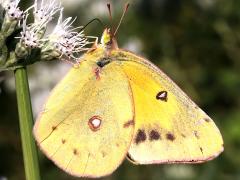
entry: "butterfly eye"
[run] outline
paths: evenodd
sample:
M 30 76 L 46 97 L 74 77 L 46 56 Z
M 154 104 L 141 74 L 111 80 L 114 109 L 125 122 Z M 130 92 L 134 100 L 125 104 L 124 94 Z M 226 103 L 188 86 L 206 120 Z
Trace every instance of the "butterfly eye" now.
M 92 131 L 96 131 L 100 129 L 101 123 L 102 121 L 100 117 L 98 116 L 93 116 L 93 117 L 89 119 L 88 124 L 90 128 Z

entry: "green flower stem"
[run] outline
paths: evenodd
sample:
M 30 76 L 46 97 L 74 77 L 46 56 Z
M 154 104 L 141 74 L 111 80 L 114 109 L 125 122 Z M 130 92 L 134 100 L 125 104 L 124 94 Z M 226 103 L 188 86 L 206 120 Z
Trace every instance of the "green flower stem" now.
M 0 32 L 0 66 L 4 65 L 4 63 L 5 63 L 7 59 L 7 55 L 8 51 L 7 47 L 5 43 L 5 39 L 4 35 Z
M 4 44 L 1 49 L 0 52 L 0 66 L 4 65 L 4 63 L 5 63 L 7 59 L 7 55 L 8 51 L 7 46 Z
M 14 70 L 15 78 L 16 91 L 17 97 L 18 109 L 20 128 L 22 144 L 23 153 L 25 170 L 26 180 L 40 180 L 39 164 L 38 159 L 37 151 L 35 142 L 33 138 L 32 132 L 33 122 L 33 118 L 31 104 L 29 88 L 27 76 L 27 71 L 25 67 L 24 67 Z

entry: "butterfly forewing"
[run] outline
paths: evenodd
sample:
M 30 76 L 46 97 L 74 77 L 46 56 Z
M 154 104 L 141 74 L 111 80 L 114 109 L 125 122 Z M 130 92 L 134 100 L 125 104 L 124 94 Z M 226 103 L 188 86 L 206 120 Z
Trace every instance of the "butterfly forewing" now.
M 96 74 L 97 63 L 92 63 L 90 53 L 85 58 L 78 68 L 73 68 L 62 81 L 58 84 L 48 100 L 42 113 L 35 124 L 34 133 L 36 139 L 40 147 L 47 156 L 57 165 L 64 170 L 73 175 L 80 176 L 98 177 L 112 173 L 124 159 L 126 155 L 130 145 L 134 129 L 132 96 L 129 83 L 121 69 L 111 64 L 103 68 Z

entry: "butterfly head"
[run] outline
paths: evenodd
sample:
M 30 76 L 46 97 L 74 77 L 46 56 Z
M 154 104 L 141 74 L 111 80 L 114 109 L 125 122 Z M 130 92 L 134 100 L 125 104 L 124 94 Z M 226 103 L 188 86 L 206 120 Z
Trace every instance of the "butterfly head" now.
M 101 45 L 107 50 L 117 49 L 118 47 L 116 39 L 115 39 L 113 34 L 112 33 L 110 28 L 105 28 L 102 35 L 101 40 Z
M 118 46 L 115 38 L 116 36 L 116 34 L 119 28 L 124 16 L 126 13 L 129 6 L 129 3 L 126 3 L 123 12 L 117 27 L 115 28 L 111 27 L 113 28 L 105 28 L 105 30 L 103 32 L 101 39 L 101 45 L 107 50 L 119 49 L 118 48 Z M 112 23 L 112 16 L 110 4 L 108 3 L 107 5 L 109 13 L 110 20 Z
M 101 39 L 101 43 L 102 45 L 106 45 L 111 43 L 111 32 L 110 28 L 105 28 L 107 29 L 104 29 Z

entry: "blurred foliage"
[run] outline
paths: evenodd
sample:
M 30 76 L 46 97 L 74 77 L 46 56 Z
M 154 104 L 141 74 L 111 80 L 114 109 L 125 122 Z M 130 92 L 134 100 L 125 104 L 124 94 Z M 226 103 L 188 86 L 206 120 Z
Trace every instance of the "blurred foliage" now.
M 199 165 L 160 165 L 136 166 L 126 161 L 110 176 L 102 179 L 111 180 L 123 179 L 140 180 L 175 179 L 217 179 L 221 180 L 240 179 L 240 157 L 238 153 L 240 149 L 240 35 L 240 0 L 198 0 L 194 1 L 182 0 L 154 0 L 150 1 L 144 0 L 132 0 L 130 8 L 118 32 L 117 38 L 120 47 L 134 47 L 131 49 L 156 63 L 167 74 L 205 111 L 212 117 L 222 132 L 225 144 L 225 151 L 215 160 Z M 16 100 L 14 91 L 9 90 L 8 80 L 12 73 L 1 73 L 0 78 L 0 86 L 1 90 L 0 97 L 0 176 L 12 179 L 24 179 L 24 174 L 20 139 L 17 115 Z M 74 5 L 63 0 L 63 5 L 67 5 L 65 9 L 65 16 L 78 16 L 76 24 L 83 24 L 96 17 L 100 18 L 104 24 L 111 24 L 108 18 L 106 5 L 107 1 L 91 0 L 71 1 Z M 66 174 L 55 166 L 41 154 L 41 166 L 42 180 L 59 179 L 77 179 Z M 117 24 L 125 1 L 113 1 L 113 24 Z M 100 23 L 93 23 L 85 29 L 86 34 L 100 36 L 103 28 Z M 33 77 L 38 64 L 34 64 L 30 70 Z M 44 72 L 40 75 L 47 79 L 50 75 Z M 51 71 L 54 71 L 55 64 L 50 63 Z M 27 6 L 27 2 L 22 0 L 22 6 Z M 40 84 L 41 88 L 46 85 Z

